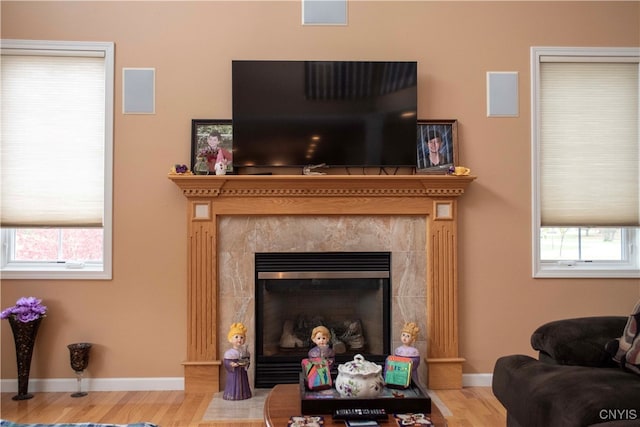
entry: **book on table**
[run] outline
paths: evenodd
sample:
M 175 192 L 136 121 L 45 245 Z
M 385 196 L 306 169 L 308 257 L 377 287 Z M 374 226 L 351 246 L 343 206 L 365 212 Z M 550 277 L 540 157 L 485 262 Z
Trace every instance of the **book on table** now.
M 385 361 L 384 378 L 385 383 L 388 387 L 407 388 L 411 385 L 411 378 L 413 363 L 412 359 L 406 357 L 396 356 L 388 356 Z
M 394 419 L 398 427 L 423 427 L 434 426 L 433 422 L 432 422 L 430 417 L 426 414 L 422 413 L 399 413 L 397 414 L 393 414 Z
M 324 416 L 308 415 L 298 415 L 296 416 L 291 416 L 287 425 L 287 427 L 319 427 L 324 426 Z

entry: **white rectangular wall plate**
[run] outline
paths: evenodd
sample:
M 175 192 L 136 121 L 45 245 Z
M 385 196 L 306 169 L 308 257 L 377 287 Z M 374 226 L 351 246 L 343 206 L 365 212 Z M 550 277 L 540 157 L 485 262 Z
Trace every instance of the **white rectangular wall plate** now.
M 518 75 L 518 72 L 487 72 L 487 117 L 519 117 Z
M 123 68 L 123 91 L 122 95 L 123 99 L 123 114 L 155 114 L 155 68 Z
M 302 0 L 302 25 L 347 25 L 347 0 Z

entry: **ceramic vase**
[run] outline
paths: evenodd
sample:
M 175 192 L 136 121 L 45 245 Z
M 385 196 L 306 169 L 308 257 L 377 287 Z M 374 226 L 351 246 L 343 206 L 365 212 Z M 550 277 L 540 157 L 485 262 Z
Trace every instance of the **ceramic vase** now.
M 33 394 L 28 393 L 29 378 L 32 356 L 37 332 L 43 318 L 28 322 L 22 322 L 12 317 L 8 318 L 14 337 L 17 365 L 18 387 L 18 394 L 12 397 L 13 400 L 24 400 L 33 398 Z

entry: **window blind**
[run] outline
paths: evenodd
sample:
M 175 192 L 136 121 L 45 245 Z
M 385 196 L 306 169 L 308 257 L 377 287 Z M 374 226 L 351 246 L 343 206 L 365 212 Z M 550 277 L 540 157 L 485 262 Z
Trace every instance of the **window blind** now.
M 35 226 L 73 226 L 90 227 L 103 225 L 105 152 L 105 58 L 85 54 L 49 55 L 41 51 L 29 55 L 22 51 L 12 54 L 3 48 L 1 68 L 1 132 L 0 158 L 1 196 L 0 219 L 2 227 Z
M 637 63 L 542 62 L 540 66 L 540 152 L 541 178 L 540 185 L 541 225 L 549 226 L 640 226 L 640 147 L 638 127 L 639 117 L 639 76 Z

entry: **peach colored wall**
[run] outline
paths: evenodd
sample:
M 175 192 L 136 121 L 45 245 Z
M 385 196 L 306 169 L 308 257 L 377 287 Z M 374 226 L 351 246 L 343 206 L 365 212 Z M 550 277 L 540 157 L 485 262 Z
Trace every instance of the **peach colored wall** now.
M 542 322 L 563 317 L 626 313 L 640 295 L 640 280 L 537 280 L 531 279 L 529 50 L 531 46 L 640 46 L 640 2 L 517 2 L 350 1 L 348 27 L 302 27 L 300 1 L 94 2 L 1 2 L 2 38 L 114 41 L 116 46 L 116 78 L 114 212 L 114 272 L 112 281 L 3 281 L 1 291 L 3 309 L 25 294 L 43 298 L 51 311 L 40 331 L 32 368 L 32 378 L 71 378 L 66 343 L 85 340 L 96 343 L 89 371 L 90 377 L 182 377 L 181 363 L 185 357 L 186 200 L 166 175 L 172 163 L 188 163 L 190 148 L 190 123 L 192 118 L 231 118 L 231 59 L 256 59 L 418 60 L 419 64 L 419 119 L 459 119 L 460 158 L 478 177 L 460 201 L 460 307 L 461 355 L 466 358 L 465 373 L 489 373 L 498 356 L 514 352 L 531 354 L 529 335 Z M 156 67 L 156 115 L 121 115 L 121 71 L 123 67 Z M 518 71 L 521 115 L 517 118 L 486 118 L 485 80 L 487 71 Z M 2 378 L 15 378 L 15 362 L 9 324 L 2 322 Z

